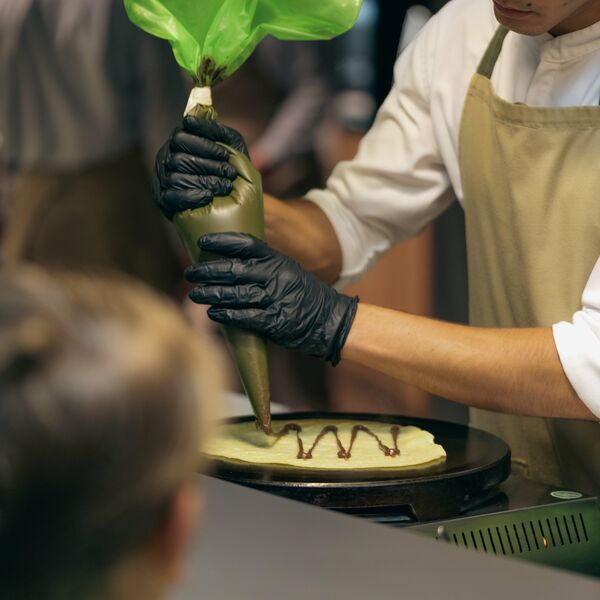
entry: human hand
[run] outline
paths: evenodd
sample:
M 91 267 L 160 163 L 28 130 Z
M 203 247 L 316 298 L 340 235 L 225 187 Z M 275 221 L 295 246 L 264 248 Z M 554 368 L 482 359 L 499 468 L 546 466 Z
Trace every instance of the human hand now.
M 358 299 L 341 294 L 302 268 L 290 258 L 276 251 L 263 242 L 249 235 L 234 233 L 206 234 L 197 242 L 202 251 L 222 256 L 216 260 L 196 264 L 186 270 L 186 280 L 199 285 L 190 292 L 190 297 L 195 303 L 212 305 L 207 312 L 210 318 L 222 324 L 232 325 L 260 333 L 286 348 L 299 350 L 304 353 L 337 364 L 341 357 L 341 352 L 355 317 Z
M 248 151 L 243 137 L 236 131 L 214 121 L 187 116 L 183 121 L 182 126 L 175 129 L 167 141 L 159 151 L 156 158 L 154 180 L 154 195 L 156 203 L 167 218 L 172 220 L 175 214 L 184 210 L 202 207 L 210 203 L 215 196 L 227 196 L 233 191 L 233 182 L 239 174 L 229 162 L 230 154 L 226 146 L 247 155 Z

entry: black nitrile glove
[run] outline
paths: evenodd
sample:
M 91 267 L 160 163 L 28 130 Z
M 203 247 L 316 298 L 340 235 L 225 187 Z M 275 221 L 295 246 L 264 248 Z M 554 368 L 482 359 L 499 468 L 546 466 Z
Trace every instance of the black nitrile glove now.
M 278 344 L 329 361 L 334 365 L 339 362 L 342 350 L 356 313 L 358 299 L 341 294 L 302 268 L 290 258 L 276 251 L 263 242 L 249 235 L 234 233 L 205 234 L 197 243 L 203 251 L 224 256 L 215 260 L 194 265 L 186 270 L 186 280 L 199 285 L 190 292 L 190 298 L 196 303 L 212 305 L 208 312 L 209 317 L 215 321 L 254 331 L 269 338 Z
M 217 122 L 189 117 L 184 118 L 182 127 L 174 130 L 169 139 L 158 152 L 155 164 L 154 189 L 155 200 L 164 215 L 171 220 L 176 213 L 189 209 L 201 207 L 210 203 L 215 196 L 226 196 L 231 193 L 237 173 L 235 168 L 229 164 L 229 153 L 225 145 L 248 155 L 247 148 L 242 136 L 236 131 Z

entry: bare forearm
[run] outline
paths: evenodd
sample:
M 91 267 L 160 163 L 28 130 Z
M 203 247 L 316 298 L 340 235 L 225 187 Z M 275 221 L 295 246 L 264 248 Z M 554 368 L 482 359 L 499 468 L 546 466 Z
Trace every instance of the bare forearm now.
M 281 252 L 293 258 L 306 269 L 314 273 L 324 281 L 331 283 L 338 279 L 342 263 L 341 250 L 337 237 L 329 220 L 320 208 L 311 202 L 305 200 L 281 201 L 266 195 L 265 200 L 265 221 L 266 239 L 269 244 Z
M 475 407 L 515 414 L 583 419 L 597 419 L 578 397 L 566 377 L 558 357 L 551 330 L 547 328 L 521 329 L 486 329 L 451 324 L 368 305 L 360 305 L 342 356 L 412 384 L 426 391 Z

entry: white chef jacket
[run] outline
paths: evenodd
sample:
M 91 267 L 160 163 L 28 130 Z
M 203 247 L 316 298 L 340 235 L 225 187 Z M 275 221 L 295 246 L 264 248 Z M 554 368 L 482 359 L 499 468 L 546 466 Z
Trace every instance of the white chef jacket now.
M 312 190 L 306 196 L 326 213 L 336 232 L 342 249 L 343 265 L 338 287 L 342 287 L 364 275 L 376 260 L 392 246 L 417 234 L 456 199 L 461 203 L 463 195 L 460 178 L 458 149 L 461 115 L 470 81 L 498 25 L 491 0 L 453 0 L 431 19 L 414 42 L 400 56 L 395 67 L 395 82 L 371 129 L 362 141 L 355 160 L 337 165 L 324 190 Z M 497 94 L 507 101 L 550 107 L 598 105 L 600 100 L 600 26 L 599 22 L 587 28 L 555 38 L 548 34 L 532 37 L 509 32 L 492 76 L 492 82 Z M 569 321 L 553 325 L 554 340 L 566 375 L 581 399 L 600 418 L 600 259 L 594 269 L 583 292 L 582 307 Z

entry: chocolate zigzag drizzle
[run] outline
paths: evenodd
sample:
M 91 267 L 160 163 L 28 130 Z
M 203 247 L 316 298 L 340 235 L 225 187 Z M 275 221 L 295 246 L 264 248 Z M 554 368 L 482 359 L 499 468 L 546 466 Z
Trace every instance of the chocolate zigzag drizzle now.
M 341 459 L 347 459 L 351 458 L 352 449 L 359 432 L 364 432 L 373 438 L 377 443 L 379 448 L 385 456 L 393 457 L 401 455 L 398 446 L 398 438 L 400 431 L 400 426 L 395 425 L 390 427 L 390 431 L 393 442 L 393 449 L 382 442 L 380 438 L 365 425 L 358 424 L 352 427 L 350 442 L 347 450 L 343 445 L 339 436 L 339 428 L 334 425 L 330 425 L 324 426 L 309 449 L 305 450 L 304 443 L 300 435 L 302 431 L 302 427 L 299 424 L 291 423 L 284 426 L 280 431 L 270 433 L 278 439 L 279 439 L 293 432 L 296 436 L 298 444 L 298 451 L 297 458 L 302 459 L 309 460 L 313 458 L 313 452 L 321 440 L 328 434 L 334 434 L 338 449 L 337 457 Z

